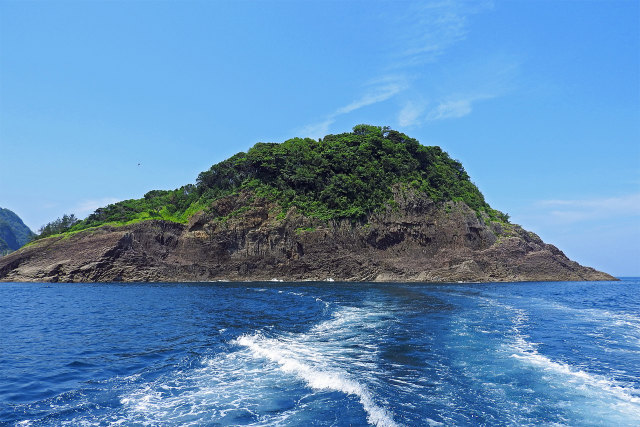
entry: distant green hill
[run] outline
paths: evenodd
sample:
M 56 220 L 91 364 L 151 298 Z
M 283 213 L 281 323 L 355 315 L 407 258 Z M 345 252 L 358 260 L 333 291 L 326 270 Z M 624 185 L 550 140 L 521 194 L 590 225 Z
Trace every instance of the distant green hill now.
M 242 191 L 277 202 L 284 212 L 294 206 L 304 215 L 325 220 L 340 219 L 366 220 L 368 216 L 392 201 L 392 186 L 397 185 L 410 187 L 437 202 L 462 201 L 488 221 L 508 222 L 508 216 L 491 208 L 459 162 L 450 158 L 439 146 L 422 146 L 417 140 L 389 128 L 367 125 L 357 125 L 352 132 L 326 136 L 318 140 L 307 138 L 294 138 L 281 143 L 257 143 L 245 153 L 241 152 L 215 165 L 198 176 L 196 185 L 189 184 L 175 190 L 152 190 L 139 199 L 125 200 L 99 209 L 80 222 L 72 216 L 62 217 L 42 228 L 40 237 L 99 226 L 108 223 L 116 225 L 152 219 L 161 219 L 185 224 L 194 213 L 208 209 L 219 198 Z
M 3 255 L 18 249 L 28 242 L 34 234 L 15 213 L 8 209 L 0 208 L 0 255 Z

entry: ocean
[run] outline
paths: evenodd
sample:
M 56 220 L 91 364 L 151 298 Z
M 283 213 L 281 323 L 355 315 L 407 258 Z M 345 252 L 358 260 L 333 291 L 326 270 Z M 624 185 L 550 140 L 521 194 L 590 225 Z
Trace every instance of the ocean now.
M 640 426 L 640 278 L 625 278 L 619 282 L 581 282 L 438 284 L 317 282 L 88 284 L 0 283 L 0 424 L 21 426 L 62 425 L 101 425 L 394 426 L 488 425 Z

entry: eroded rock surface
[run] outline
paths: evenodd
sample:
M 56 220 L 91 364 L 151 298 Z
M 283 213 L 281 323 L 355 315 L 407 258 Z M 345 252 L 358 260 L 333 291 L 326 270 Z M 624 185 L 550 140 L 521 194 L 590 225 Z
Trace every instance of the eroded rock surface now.
M 0 259 L 0 281 L 72 282 L 264 280 L 409 281 L 439 282 L 476 281 L 616 280 L 611 276 L 570 260 L 556 247 L 545 243 L 536 235 L 516 225 L 487 222 L 462 202 L 435 203 L 414 193 L 396 191 L 394 204 L 381 213 L 371 215 L 366 223 L 354 223 L 348 220 L 327 222 L 302 216 L 293 208 L 284 215 L 276 204 L 243 193 L 216 200 L 209 213 L 196 214 L 187 225 L 161 221 L 148 221 L 121 227 L 105 226 L 71 235 L 44 239 Z

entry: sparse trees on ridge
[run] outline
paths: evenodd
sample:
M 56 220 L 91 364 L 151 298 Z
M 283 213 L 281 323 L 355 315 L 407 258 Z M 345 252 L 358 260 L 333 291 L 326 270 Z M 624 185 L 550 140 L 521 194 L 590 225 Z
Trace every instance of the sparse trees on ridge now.
M 38 231 L 39 235 L 35 236 L 36 239 L 51 236 L 51 235 L 63 233 L 69 230 L 80 221 L 74 214 L 64 214 L 63 216 L 52 221 L 41 227 Z

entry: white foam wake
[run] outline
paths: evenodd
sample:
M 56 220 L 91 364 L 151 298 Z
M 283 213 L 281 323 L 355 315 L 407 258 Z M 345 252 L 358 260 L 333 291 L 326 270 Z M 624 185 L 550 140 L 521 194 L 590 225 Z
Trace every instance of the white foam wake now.
M 588 372 L 579 368 L 560 361 L 555 361 L 537 351 L 538 344 L 527 341 L 528 335 L 521 330 L 528 324 L 528 317 L 526 311 L 502 304 L 503 306 L 515 313 L 513 320 L 514 344 L 508 347 L 513 351 L 511 357 L 551 375 L 552 382 L 560 382 L 563 386 L 579 392 L 594 403 L 598 401 L 610 408 L 615 408 L 616 412 L 626 415 L 634 419 L 640 420 L 640 390 L 622 384 L 605 376 Z
M 265 358 L 278 364 L 282 371 L 293 374 L 306 382 L 309 387 L 319 390 L 332 390 L 342 392 L 349 395 L 357 396 L 367 414 L 369 423 L 378 426 L 397 426 L 386 409 L 376 404 L 372 394 L 367 386 L 353 379 L 346 371 L 336 368 L 329 368 L 324 362 L 320 353 L 302 346 L 291 346 L 290 342 L 267 338 L 260 335 L 244 335 L 235 340 L 237 344 L 248 348 L 254 355 Z
M 572 366 L 563 362 L 555 361 L 546 356 L 541 354 L 535 349 L 534 345 L 526 341 L 524 337 L 518 336 L 513 347 L 514 352 L 511 357 L 538 368 L 555 376 L 561 376 L 561 381 L 566 385 L 570 385 L 586 393 L 592 392 L 596 392 L 600 394 L 604 393 L 617 400 L 616 406 L 623 408 L 640 418 L 640 391 L 630 387 L 627 387 L 613 380 L 601 375 L 590 373 Z
M 539 344 L 529 341 L 529 336 L 525 331 L 529 323 L 529 317 L 526 311 L 491 299 L 483 299 L 487 304 L 501 308 L 512 314 L 511 321 L 511 342 L 506 344 L 505 348 L 511 358 L 536 369 L 542 372 L 546 380 L 552 382 L 555 388 L 559 385 L 569 393 L 577 393 L 583 396 L 586 405 L 583 412 L 591 412 L 607 419 L 614 419 L 616 424 L 621 425 L 640 425 L 640 390 L 600 374 L 589 372 L 579 367 L 560 361 L 553 360 L 537 351 Z M 634 321 L 635 319 L 629 318 L 624 320 Z M 562 306 L 567 310 L 575 310 Z M 630 424 L 628 420 L 635 420 Z
M 636 345 L 640 345 L 640 316 L 627 312 L 623 312 L 608 310 L 603 308 L 585 307 L 572 307 L 559 302 L 543 298 L 529 297 L 525 297 L 528 303 L 544 309 L 552 309 L 574 315 L 582 320 L 593 323 L 614 327 L 623 327 L 634 335 Z M 500 298 L 500 295 L 492 295 L 493 298 Z M 515 298 L 524 299 L 524 297 L 513 297 Z
M 306 333 L 282 333 L 270 339 L 259 333 L 243 335 L 231 342 L 234 348 L 203 360 L 202 366 L 190 369 L 177 369 L 171 373 L 128 390 L 119 398 L 123 408 L 112 418 L 112 424 L 165 425 L 169 424 L 190 425 L 212 424 L 267 426 L 301 422 L 297 417 L 307 404 L 301 404 L 288 392 L 294 383 L 302 379 L 311 390 L 330 390 L 354 396 L 364 409 L 368 423 L 379 426 L 396 426 L 392 416 L 383 406 L 368 384 L 375 384 L 378 372 L 377 349 L 375 344 L 376 328 L 383 327 L 386 321 L 381 310 L 347 307 L 339 307 L 332 318 L 318 324 Z

